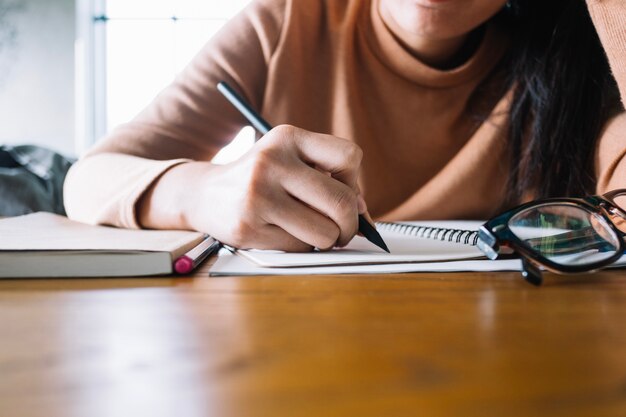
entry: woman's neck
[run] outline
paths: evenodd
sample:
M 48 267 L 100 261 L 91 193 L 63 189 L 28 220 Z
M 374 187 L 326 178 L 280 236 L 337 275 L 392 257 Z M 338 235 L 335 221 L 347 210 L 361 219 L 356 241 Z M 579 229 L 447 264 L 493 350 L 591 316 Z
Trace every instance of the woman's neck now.
M 410 32 L 401 27 L 394 18 L 384 7 L 380 7 L 379 12 L 383 21 L 397 40 L 414 56 L 426 65 L 439 69 L 444 70 L 450 69 L 461 65 L 470 58 L 479 46 L 484 34 L 484 25 L 471 32 L 457 37 L 442 39 L 434 39 Z

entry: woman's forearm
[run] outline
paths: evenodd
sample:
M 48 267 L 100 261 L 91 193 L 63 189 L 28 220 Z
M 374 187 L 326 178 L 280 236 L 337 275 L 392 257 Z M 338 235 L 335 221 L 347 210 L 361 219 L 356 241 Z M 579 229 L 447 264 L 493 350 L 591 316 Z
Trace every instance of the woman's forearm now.
M 140 228 L 136 217 L 135 206 L 137 202 L 156 179 L 169 169 L 188 160 L 182 159 L 177 159 L 162 161 L 157 161 L 119 153 L 99 153 L 80 160 L 71 168 L 66 178 L 64 186 L 64 201 L 67 214 L 72 219 L 91 224 L 105 224 L 128 228 Z
M 140 226 L 144 228 L 159 229 L 193 229 L 187 214 L 194 210 L 194 205 L 201 205 L 195 200 L 200 192 L 199 188 L 204 187 L 203 180 L 217 167 L 207 162 L 187 162 L 173 167 L 166 171 L 154 181 L 138 201 L 136 207 L 137 219 Z

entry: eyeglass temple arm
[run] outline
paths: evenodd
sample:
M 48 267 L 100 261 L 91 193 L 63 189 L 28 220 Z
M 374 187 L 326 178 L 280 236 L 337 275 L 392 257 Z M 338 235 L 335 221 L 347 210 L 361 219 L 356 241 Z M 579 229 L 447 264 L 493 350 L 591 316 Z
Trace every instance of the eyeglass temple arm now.
M 543 282 L 543 277 L 540 268 L 535 265 L 522 255 L 521 259 L 522 265 L 522 269 L 521 273 L 525 280 L 531 284 L 537 286 L 541 286 Z

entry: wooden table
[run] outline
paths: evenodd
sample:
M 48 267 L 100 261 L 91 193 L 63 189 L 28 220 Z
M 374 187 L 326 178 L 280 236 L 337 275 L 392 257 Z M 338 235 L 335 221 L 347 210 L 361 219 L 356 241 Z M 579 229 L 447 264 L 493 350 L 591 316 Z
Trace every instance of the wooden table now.
M 415 274 L 379 276 L 354 276 L 207 278 L 205 269 L 191 278 L 0 281 L 0 417 L 201 416 L 500 416 L 626 416 L 626 272 L 616 271 L 573 277 L 548 276 L 542 289 L 527 285 L 517 273 Z

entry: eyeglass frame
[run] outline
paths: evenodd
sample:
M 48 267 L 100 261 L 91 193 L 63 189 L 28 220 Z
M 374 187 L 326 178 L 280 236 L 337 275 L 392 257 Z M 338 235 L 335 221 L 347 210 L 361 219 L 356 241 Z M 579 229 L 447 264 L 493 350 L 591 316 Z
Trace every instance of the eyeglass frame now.
M 626 211 L 617 205 L 613 199 L 621 195 L 626 196 L 626 189 L 617 189 L 601 195 L 592 195 L 581 198 L 551 198 L 533 201 L 523 204 L 505 212 L 491 219 L 480 227 L 478 236 L 477 247 L 490 259 L 495 260 L 501 255 L 499 247 L 503 246 L 511 249 L 520 256 L 522 263 L 522 275 L 526 281 L 539 287 L 543 281 L 541 266 L 550 272 L 561 273 L 573 273 L 592 272 L 598 270 L 615 262 L 623 256 L 626 245 L 624 241 L 626 233 L 616 227 L 610 215 L 617 215 L 626 221 Z M 585 265 L 564 265 L 553 262 L 530 247 L 509 228 L 509 221 L 517 214 L 531 208 L 550 204 L 569 205 L 584 209 L 603 218 L 618 238 L 618 246 L 615 254 L 608 258 Z

